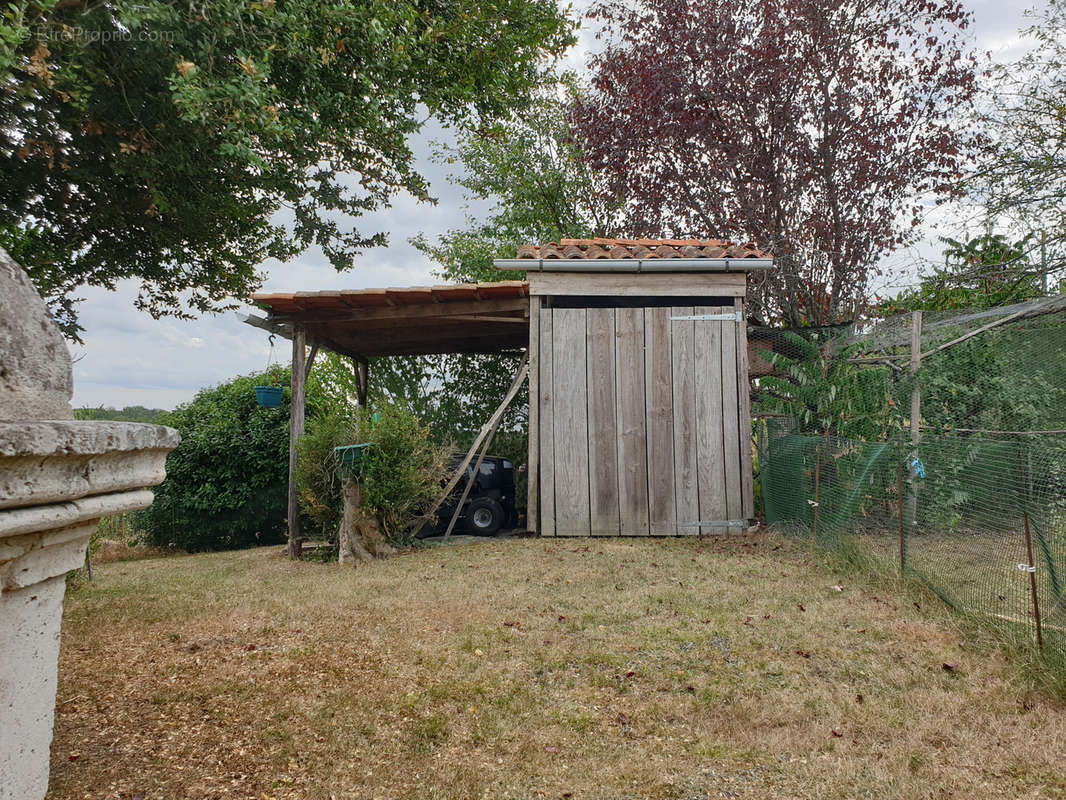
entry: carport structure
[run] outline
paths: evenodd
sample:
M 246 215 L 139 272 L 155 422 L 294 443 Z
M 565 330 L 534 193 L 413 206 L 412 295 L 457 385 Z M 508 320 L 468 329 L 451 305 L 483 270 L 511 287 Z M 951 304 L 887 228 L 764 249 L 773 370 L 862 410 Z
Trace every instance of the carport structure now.
M 370 357 L 465 353 L 486 354 L 518 352 L 529 346 L 529 309 L 528 282 L 518 280 L 476 284 L 254 294 L 251 300 L 268 312 L 266 317 L 248 316 L 247 323 L 293 340 L 291 390 L 288 516 L 290 554 L 300 551 L 298 502 L 294 479 L 297 452 L 296 445 L 304 430 L 306 380 L 319 348 L 324 348 L 351 359 L 356 377 L 359 405 L 366 405 Z
M 252 299 L 269 312 L 266 318 L 247 318 L 249 323 L 293 339 L 289 507 L 290 544 L 299 532 L 294 480 L 297 441 L 303 431 L 304 386 L 313 356 L 321 346 L 354 360 L 360 404 L 365 404 L 370 358 L 379 356 L 527 352 L 508 401 L 528 368 L 530 386 L 528 527 L 542 535 L 689 535 L 743 528 L 753 516 L 749 394 L 749 352 L 745 308 L 749 272 L 772 268 L 772 257 L 752 247 L 719 240 L 647 240 L 591 239 L 521 247 L 516 258 L 496 261 L 497 268 L 527 272 L 529 280 L 443 286 L 258 294 Z

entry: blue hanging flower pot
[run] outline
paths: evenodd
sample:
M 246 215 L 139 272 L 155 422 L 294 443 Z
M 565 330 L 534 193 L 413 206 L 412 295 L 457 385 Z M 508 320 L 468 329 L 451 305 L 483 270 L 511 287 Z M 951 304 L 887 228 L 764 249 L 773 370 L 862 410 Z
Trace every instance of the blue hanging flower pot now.
M 260 406 L 266 408 L 274 408 L 280 406 L 283 395 L 283 388 L 279 386 L 255 386 L 256 399 Z

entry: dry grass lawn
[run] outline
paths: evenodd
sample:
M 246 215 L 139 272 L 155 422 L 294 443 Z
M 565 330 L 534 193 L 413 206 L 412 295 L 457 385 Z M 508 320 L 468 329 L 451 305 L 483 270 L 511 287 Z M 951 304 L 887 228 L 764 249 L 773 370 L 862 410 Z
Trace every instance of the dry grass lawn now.
M 758 536 L 726 540 L 502 540 L 421 551 L 355 569 L 286 561 L 276 548 L 103 565 L 93 585 L 74 588 L 67 597 L 50 798 L 449 798 L 905 798 L 1045 797 L 1066 794 L 1066 713 L 1060 703 L 1027 690 L 1016 669 L 992 646 L 968 644 L 953 618 L 936 603 L 843 577 L 781 538 Z

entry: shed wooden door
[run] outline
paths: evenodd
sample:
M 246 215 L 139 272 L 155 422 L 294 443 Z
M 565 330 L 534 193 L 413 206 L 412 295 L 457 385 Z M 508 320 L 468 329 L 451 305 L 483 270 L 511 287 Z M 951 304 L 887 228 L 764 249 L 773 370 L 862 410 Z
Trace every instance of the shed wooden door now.
M 692 535 L 727 531 L 752 517 L 750 429 L 745 329 L 735 320 L 743 302 L 739 299 L 727 306 L 580 308 L 540 308 L 537 355 L 539 415 L 540 532 L 544 535 Z

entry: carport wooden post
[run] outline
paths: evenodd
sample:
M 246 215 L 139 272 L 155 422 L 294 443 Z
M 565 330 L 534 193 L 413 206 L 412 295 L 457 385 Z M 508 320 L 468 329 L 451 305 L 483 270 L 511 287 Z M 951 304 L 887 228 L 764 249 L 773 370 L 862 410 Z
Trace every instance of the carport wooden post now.
M 368 383 L 369 377 L 369 363 L 367 359 L 360 357 L 352 357 L 352 364 L 353 370 L 356 381 L 357 405 L 361 408 L 366 408 L 367 404 Z
M 295 476 L 297 460 L 297 444 L 304 431 L 305 413 L 305 389 L 307 376 L 305 364 L 306 327 L 298 323 L 293 325 L 293 355 L 291 369 L 290 438 L 289 451 L 288 498 L 287 522 L 288 528 L 288 541 L 287 552 L 290 558 L 298 558 L 302 548 L 302 539 L 299 524 L 299 510 Z

